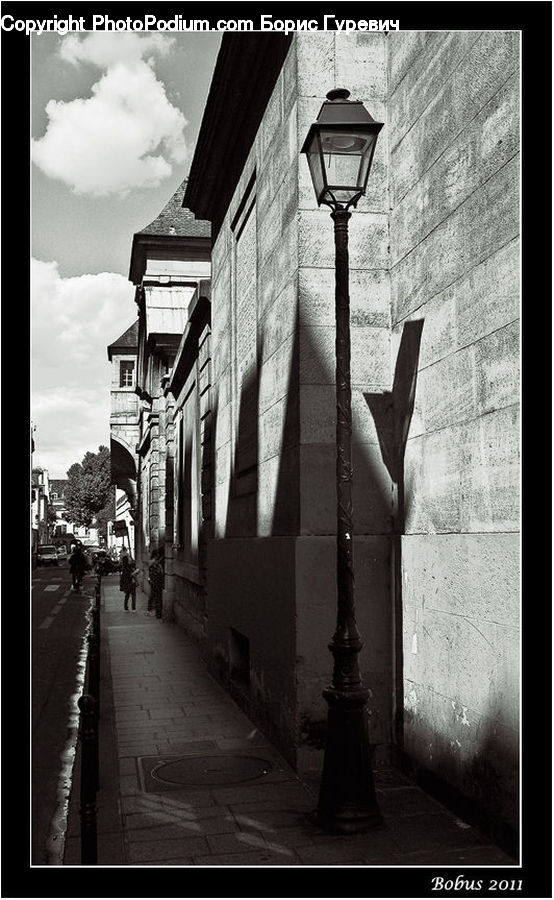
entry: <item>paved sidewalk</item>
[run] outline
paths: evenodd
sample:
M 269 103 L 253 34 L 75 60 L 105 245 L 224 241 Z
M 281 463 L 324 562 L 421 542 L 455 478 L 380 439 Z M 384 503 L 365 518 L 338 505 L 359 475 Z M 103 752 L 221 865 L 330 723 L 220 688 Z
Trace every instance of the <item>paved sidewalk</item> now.
M 311 821 L 318 797 L 313 787 L 302 782 L 273 746 L 207 672 L 197 647 L 179 626 L 146 616 L 146 598 L 138 592 L 136 613 L 124 612 L 115 576 L 102 579 L 100 789 L 97 796 L 98 866 L 423 866 L 427 865 L 516 866 L 512 859 L 398 773 L 388 770 L 375 772 L 378 800 L 385 824 L 363 835 L 330 836 Z M 64 866 L 80 866 L 79 751 L 76 760 L 65 847 Z

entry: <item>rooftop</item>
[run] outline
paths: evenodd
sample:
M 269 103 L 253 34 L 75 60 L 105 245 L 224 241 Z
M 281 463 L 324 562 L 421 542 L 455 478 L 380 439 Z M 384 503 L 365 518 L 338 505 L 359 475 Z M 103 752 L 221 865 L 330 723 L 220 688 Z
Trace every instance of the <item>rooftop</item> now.
M 129 352 L 138 348 L 139 323 L 137 319 L 121 336 L 107 347 L 108 357 L 111 361 L 112 355 L 116 350 Z
M 210 222 L 196 218 L 193 212 L 182 205 L 188 179 L 185 178 L 158 216 L 147 226 L 133 235 L 129 275 L 129 279 L 136 285 L 140 284 L 144 274 L 147 254 L 162 254 L 163 259 L 168 252 L 182 252 L 186 248 L 209 245 L 211 237 L 211 226 Z
M 68 484 L 68 479 L 54 479 L 50 481 L 50 487 L 51 491 L 60 493 L 64 492 Z
M 185 178 L 158 216 L 148 225 L 137 233 L 143 235 L 156 235 L 187 237 L 210 237 L 211 231 L 211 225 L 208 221 L 197 219 L 189 209 L 183 207 L 183 200 L 188 180 Z

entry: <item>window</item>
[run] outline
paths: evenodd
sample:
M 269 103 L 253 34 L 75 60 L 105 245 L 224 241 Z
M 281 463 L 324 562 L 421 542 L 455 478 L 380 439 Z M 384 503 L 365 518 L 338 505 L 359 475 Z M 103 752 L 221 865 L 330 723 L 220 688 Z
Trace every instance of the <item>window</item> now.
M 133 387 L 134 369 L 134 361 L 120 361 L 120 379 L 119 383 L 120 387 Z

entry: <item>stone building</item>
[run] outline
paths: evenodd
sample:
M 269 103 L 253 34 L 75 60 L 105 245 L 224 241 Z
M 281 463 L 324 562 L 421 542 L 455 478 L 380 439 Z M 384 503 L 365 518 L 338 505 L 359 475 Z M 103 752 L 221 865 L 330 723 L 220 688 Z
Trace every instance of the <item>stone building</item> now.
M 66 492 L 68 483 L 68 479 L 50 479 L 50 497 L 51 505 L 54 509 L 59 517 L 65 511 L 66 497 Z
M 138 319 L 116 340 L 107 347 L 108 358 L 112 365 L 110 427 L 110 453 L 112 482 L 115 487 L 116 521 L 124 523 L 127 529 L 118 536 L 114 533 L 114 523 L 111 523 L 108 538 L 109 545 L 126 546 L 135 555 L 135 519 L 137 515 L 137 447 L 139 435 L 139 400 L 136 393 L 136 376 L 138 345 Z
M 210 274 L 210 223 L 196 220 L 193 214 L 182 208 L 186 179 L 179 187 L 155 220 L 133 237 L 129 277 L 136 287 L 135 297 L 138 308 L 135 396 L 138 414 L 136 421 L 136 516 L 135 549 L 137 562 L 145 579 L 151 553 L 157 551 L 163 554 L 165 571 L 164 608 L 167 614 L 178 619 L 180 598 L 189 592 L 188 584 L 195 585 L 197 578 L 187 567 L 191 562 L 184 535 L 189 533 L 179 529 L 179 514 L 175 533 L 173 512 L 174 500 L 173 460 L 174 454 L 174 431 L 177 426 L 178 458 L 187 430 L 182 428 L 179 410 L 187 398 L 172 395 L 168 388 L 172 372 L 180 371 L 181 349 L 195 320 L 194 301 L 198 287 Z
M 203 278 L 198 284 L 186 309 L 186 324 L 165 389 L 168 433 L 174 440 L 168 455 L 168 486 L 166 493 L 166 526 L 172 544 L 166 548 L 166 578 L 165 597 L 171 604 L 173 618 L 198 640 L 203 641 L 207 617 L 206 576 L 206 557 L 207 541 L 213 534 L 212 504 L 213 500 L 213 463 L 211 391 L 211 326 L 210 281 Z
M 31 555 L 34 566 L 36 559 L 37 546 L 48 542 L 49 538 L 48 511 L 50 499 L 49 474 L 47 470 L 41 467 L 32 467 L 31 479 Z
M 66 492 L 68 484 L 68 479 L 50 479 L 50 504 L 56 514 L 56 522 L 52 524 L 52 538 L 55 544 L 59 547 L 63 547 L 67 550 L 69 550 L 74 531 L 74 524 L 67 519 L 65 510 L 66 504 Z
M 383 124 L 367 191 L 350 220 L 354 483 L 354 545 L 357 618 L 365 644 L 361 655 L 364 683 L 370 688 L 369 723 L 377 761 L 405 760 L 414 771 L 471 803 L 497 830 L 513 834 L 518 826 L 519 668 L 519 83 L 520 49 L 518 32 L 323 33 L 224 35 L 183 200 L 185 208 L 212 225 L 210 401 L 195 405 L 190 426 L 184 400 L 182 442 L 195 485 L 201 480 L 199 416 L 210 406 L 210 517 L 203 573 L 179 600 L 179 621 L 200 639 L 208 663 L 299 770 L 321 765 L 320 738 L 327 712 L 321 692 L 330 679 L 331 659 L 327 646 L 336 622 L 335 557 L 334 244 L 329 210 L 317 207 L 301 145 L 329 90 L 345 86 Z M 156 399 L 149 394 L 144 368 L 139 380 L 144 404 L 141 461 L 147 463 L 146 440 L 155 448 Z M 169 373 L 172 395 L 188 390 L 192 356 L 182 336 L 180 371 Z M 199 488 L 187 508 L 198 526 L 203 499 Z M 158 541 L 157 513 L 151 511 L 143 537 Z M 196 350 L 201 353 L 208 306 L 197 324 Z M 175 352 L 185 319 L 183 303 L 171 346 Z M 144 283 L 141 311 L 143 323 L 150 302 Z M 190 313 L 200 309 L 201 290 Z
M 165 561 L 164 611 L 195 637 L 212 671 L 300 771 L 320 770 L 327 708 L 321 692 L 330 680 L 332 661 L 328 647 L 336 620 L 335 347 L 333 226 L 326 208 L 318 209 L 301 145 L 329 90 L 345 86 L 382 126 L 367 192 L 349 222 L 354 483 L 354 551 L 357 620 L 365 643 L 359 660 L 369 692 L 369 729 L 377 764 L 402 761 L 415 774 L 479 814 L 498 836 L 511 841 L 518 828 L 520 603 L 519 588 L 519 35 L 515 32 L 441 32 L 323 33 L 223 35 L 191 171 L 157 219 L 134 236 L 130 270 L 138 307 L 135 384 L 127 386 L 137 406 L 127 423 L 112 421 L 112 438 L 127 451 L 115 453 L 135 507 L 137 557 L 144 572 L 152 549 L 162 549 Z M 126 362 L 121 339 L 112 346 L 112 360 Z

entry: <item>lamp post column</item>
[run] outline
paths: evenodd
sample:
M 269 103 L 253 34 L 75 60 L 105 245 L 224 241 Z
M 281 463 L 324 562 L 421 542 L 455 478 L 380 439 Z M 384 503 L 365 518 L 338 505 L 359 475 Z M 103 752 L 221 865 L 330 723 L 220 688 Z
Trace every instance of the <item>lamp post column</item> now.
M 348 222 L 352 213 L 340 207 L 333 210 L 335 242 L 336 358 L 336 416 L 337 548 L 337 624 L 329 647 L 334 659 L 332 683 L 323 693 L 329 707 L 326 747 L 317 813 L 318 822 L 328 830 L 340 833 L 354 833 L 380 824 L 382 820 L 375 796 L 365 707 L 369 692 L 363 688 L 358 658 L 363 644 L 355 619 L 353 555 L 352 504 L 352 423 L 351 419 L 350 328 Z

